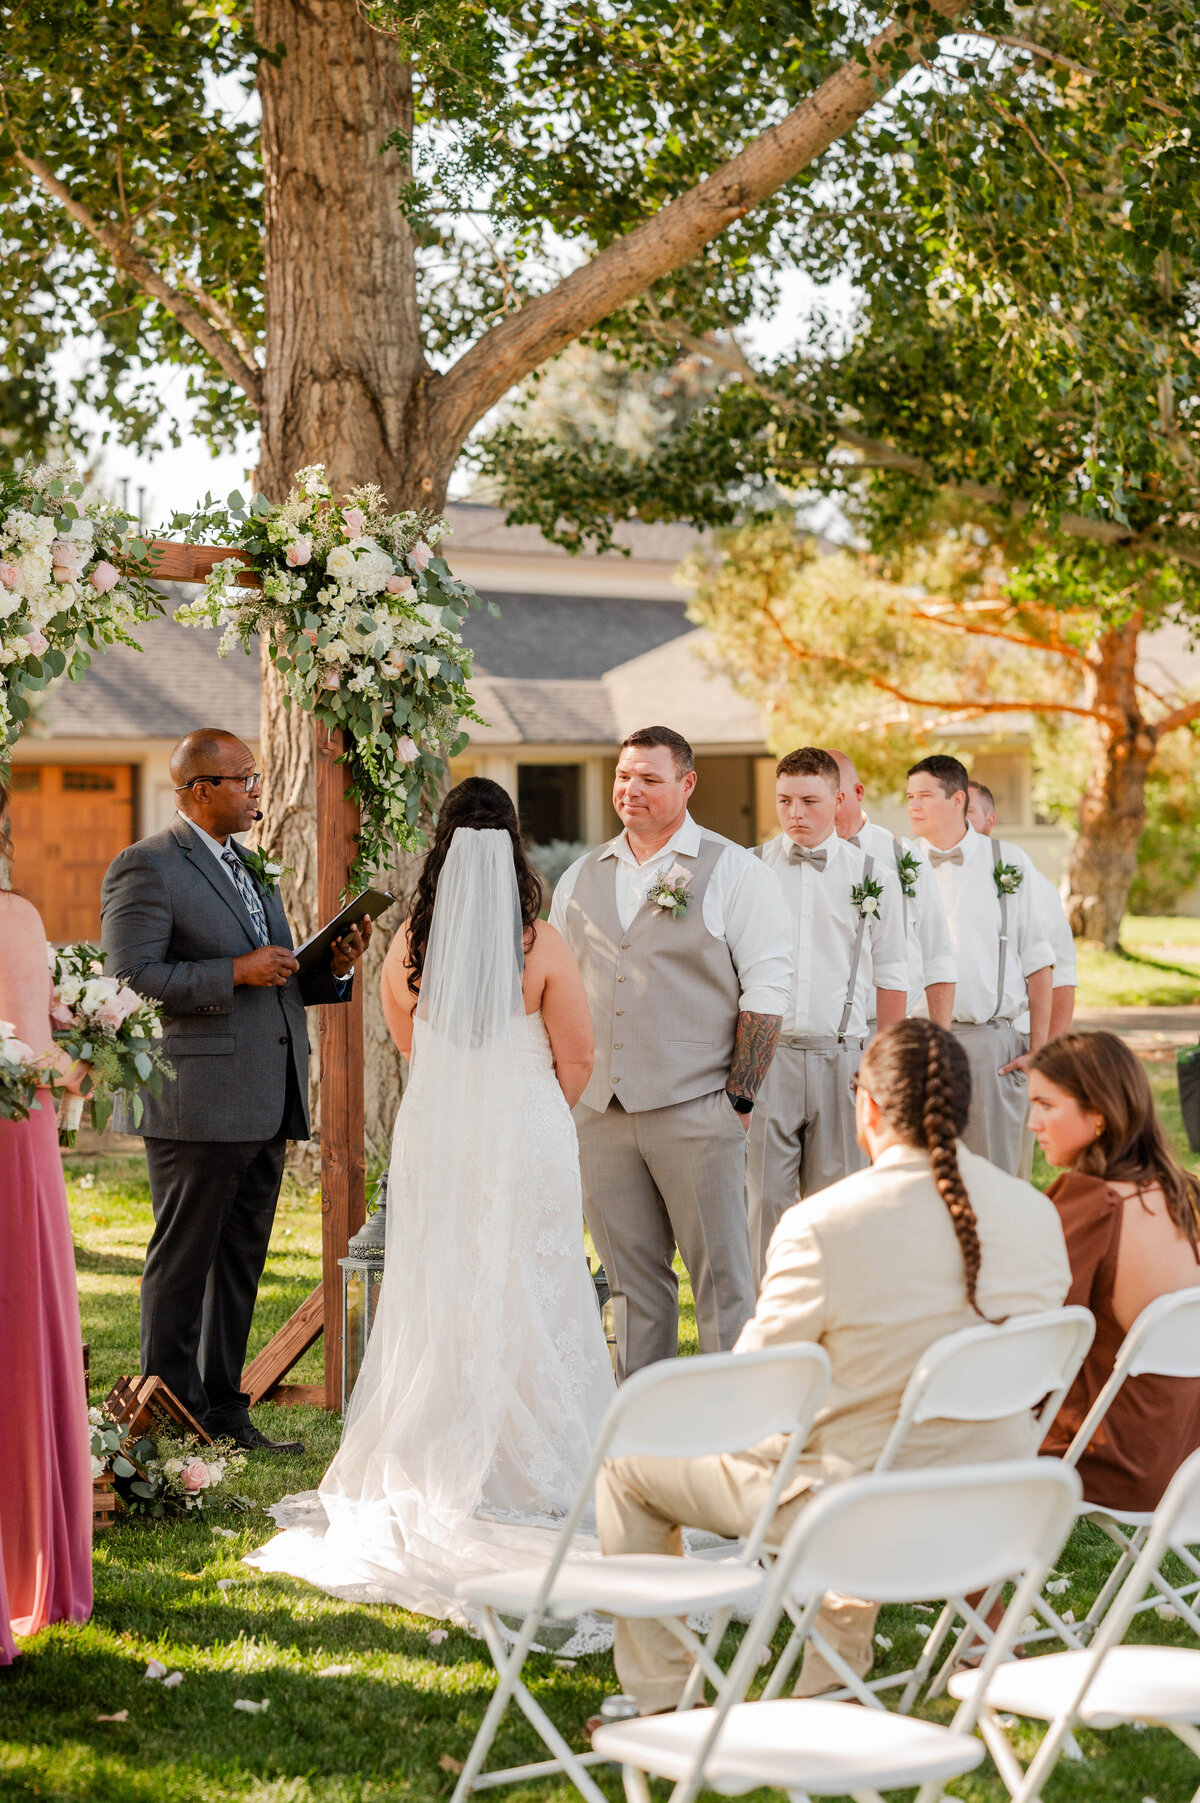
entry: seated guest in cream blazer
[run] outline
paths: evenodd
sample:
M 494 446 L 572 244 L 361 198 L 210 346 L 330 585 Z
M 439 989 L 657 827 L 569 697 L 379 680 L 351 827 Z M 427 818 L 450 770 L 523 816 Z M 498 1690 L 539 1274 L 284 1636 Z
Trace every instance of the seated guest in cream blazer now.
M 884 1029 L 863 1054 L 856 1099 L 856 1129 L 872 1165 L 786 1211 L 774 1233 L 755 1314 L 741 1332 L 735 1351 L 813 1340 L 825 1347 L 832 1363 L 832 1387 L 775 1521 L 781 1538 L 817 1483 L 870 1470 L 897 1415 L 903 1390 L 920 1356 L 937 1338 L 980 1321 L 1061 1306 L 1071 1280 L 1062 1231 L 1053 1205 L 1035 1189 L 967 1151 L 958 1141 L 971 1103 L 967 1056 L 950 1033 L 926 1019 L 909 1019 Z M 605 1553 L 681 1553 L 681 1523 L 734 1538 L 748 1532 L 768 1489 L 784 1443 L 779 1438 L 737 1455 L 678 1460 L 631 1456 L 607 1462 L 597 1484 L 597 1517 Z M 674 1708 L 688 1680 L 691 1660 L 675 1637 L 653 1622 L 617 1621 L 614 1657 L 621 1686 L 648 1713 Z M 900 1451 L 899 1467 L 1034 1457 L 1038 1438 L 1031 1414 L 991 1423 L 929 1422 L 913 1430 Z M 819 1618 L 820 1630 L 859 1675 L 871 1669 L 876 1604 L 830 1595 Z M 808 1648 L 795 1694 L 814 1695 L 836 1683 L 829 1666 Z

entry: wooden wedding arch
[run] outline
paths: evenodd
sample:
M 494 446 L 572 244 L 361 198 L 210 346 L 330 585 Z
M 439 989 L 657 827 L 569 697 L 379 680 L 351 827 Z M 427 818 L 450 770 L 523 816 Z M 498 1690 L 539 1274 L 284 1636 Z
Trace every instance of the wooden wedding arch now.
M 347 1004 L 321 1006 L 319 1035 L 322 1252 L 322 1281 L 245 1369 L 242 1382 L 252 1405 L 263 1400 L 341 1408 L 340 1382 L 343 1327 L 340 1259 L 346 1256 L 349 1240 L 365 1220 L 364 1058 L 362 977 Z M 318 919 L 325 920 L 337 912 L 355 856 L 360 810 L 346 795 L 345 766 L 337 763 L 345 748 L 345 734 L 315 722 L 316 809 L 318 850 Z M 201 583 L 218 563 L 240 556 L 229 547 L 180 545 L 154 540 L 145 574 L 162 580 Z M 283 1381 L 300 1358 L 323 1335 L 324 1384 L 291 1385 Z M 235 577 L 240 586 L 259 587 L 258 577 L 244 568 Z

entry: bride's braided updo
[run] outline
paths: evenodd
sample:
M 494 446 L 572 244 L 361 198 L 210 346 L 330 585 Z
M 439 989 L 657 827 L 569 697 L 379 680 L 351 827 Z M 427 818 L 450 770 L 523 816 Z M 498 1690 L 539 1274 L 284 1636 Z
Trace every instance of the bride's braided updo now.
M 962 1252 L 968 1302 L 982 1316 L 976 1297 L 982 1260 L 975 1214 L 958 1165 L 956 1143 L 965 1126 L 970 1105 L 970 1074 L 966 1055 L 952 1034 L 929 1020 L 911 1017 L 880 1032 L 863 1055 L 859 1079 L 889 1124 L 906 1143 L 929 1151 L 935 1184 L 948 1211 Z

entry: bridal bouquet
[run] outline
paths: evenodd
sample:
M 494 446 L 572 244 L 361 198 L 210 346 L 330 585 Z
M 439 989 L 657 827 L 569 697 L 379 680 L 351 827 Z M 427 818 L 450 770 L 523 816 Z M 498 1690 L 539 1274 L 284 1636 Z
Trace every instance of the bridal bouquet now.
M 161 599 L 138 572 L 148 553 L 131 517 L 104 499 L 83 500 L 84 488 L 71 463 L 0 472 L 0 753 L 15 739 L 31 708 L 26 694 L 40 690 L 65 671 L 77 677 L 88 664 L 90 647 L 117 642 L 133 644 L 128 626 L 161 611 Z
M 175 515 L 172 526 L 212 542 L 228 543 L 240 554 L 213 569 L 202 598 L 179 609 L 175 617 L 187 624 L 224 627 L 220 655 L 260 634 L 284 686 L 286 699 L 348 734 L 349 791 L 362 809 L 358 853 L 349 886 L 359 887 L 390 861 L 393 847 L 415 848 L 422 803 L 434 808 L 446 760 L 467 743 L 461 722 L 478 719 L 467 687 L 472 657 L 459 632 L 469 608 L 484 605 L 469 586 L 456 580 L 435 548 L 447 527 L 429 513 L 392 513 L 378 486 L 356 487 L 340 505 L 334 502 L 321 465 L 300 470 L 287 500 L 277 506 L 256 495 L 247 503 L 235 493 L 223 507 L 209 498 L 196 515 Z M 258 573 L 260 589 L 230 586 L 239 566 Z
M 37 1105 L 35 1098 L 38 1088 L 48 1082 L 48 1073 L 35 1064 L 32 1049 L 17 1037 L 12 1023 L 0 1020 L 0 1119 L 25 1120 Z
M 160 1007 L 104 973 L 102 948 L 81 942 L 48 949 L 53 983 L 51 1014 L 55 1041 L 74 1058 L 91 1066 L 87 1091 L 92 1103 L 95 1130 L 104 1131 L 118 1096 L 124 1096 L 130 1103 L 136 1126 L 143 1114 L 142 1088 L 160 1096 L 164 1078 L 174 1078 L 174 1070 L 157 1043 L 162 1037 L 162 1017 Z M 85 1097 L 66 1096 L 60 1115 L 60 1142 L 73 1146 Z

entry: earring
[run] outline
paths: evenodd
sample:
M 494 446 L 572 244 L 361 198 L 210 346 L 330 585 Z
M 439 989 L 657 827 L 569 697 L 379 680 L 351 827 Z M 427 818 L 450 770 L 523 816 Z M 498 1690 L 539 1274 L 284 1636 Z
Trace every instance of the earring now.
M 1098 1140 L 1104 1133 L 1107 1127 L 1107 1123 L 1103 1118 L 1097 1122 L 1094 1133 L 1094 1139 Z

